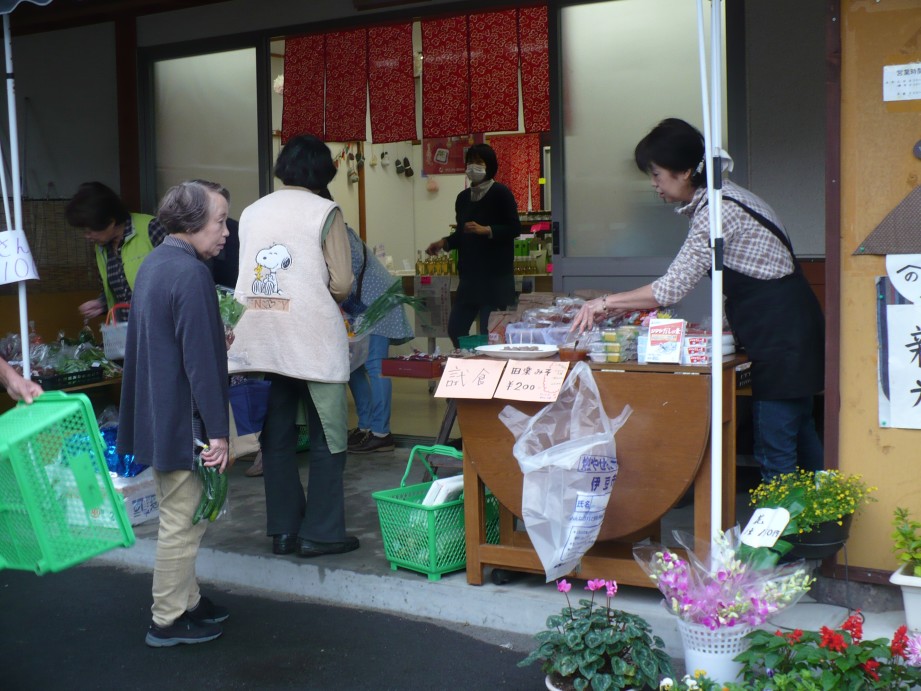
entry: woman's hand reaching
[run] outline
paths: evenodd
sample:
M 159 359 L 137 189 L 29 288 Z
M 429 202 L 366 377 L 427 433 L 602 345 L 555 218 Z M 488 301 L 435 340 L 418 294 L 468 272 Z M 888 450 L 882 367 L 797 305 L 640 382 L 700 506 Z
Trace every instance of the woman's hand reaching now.
M 607 313 L 604 303 L 606 296 L 590 300 L 584 303 L 573 320 L 570 332 L 577 335 L 582 333 L 587 330 L 593 328 L 598 317 Z

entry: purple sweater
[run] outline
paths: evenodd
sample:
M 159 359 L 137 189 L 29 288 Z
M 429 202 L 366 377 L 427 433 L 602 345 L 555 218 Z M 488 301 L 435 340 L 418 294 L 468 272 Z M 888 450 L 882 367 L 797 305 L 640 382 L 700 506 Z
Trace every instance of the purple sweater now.
M 134 453 L 136 462 L 150 465 L 159 471 L 191 470 L 193 458 L 193 402 L 203 424 L 203 440 L 229 437 L 227 354 L 223 328 L 213 279 L 206 265 L 198 259 L 192 247 L 170 235 L 146 257 L 137 274 L 130 313 L 124 367 L 117 447 L 119 453 Z

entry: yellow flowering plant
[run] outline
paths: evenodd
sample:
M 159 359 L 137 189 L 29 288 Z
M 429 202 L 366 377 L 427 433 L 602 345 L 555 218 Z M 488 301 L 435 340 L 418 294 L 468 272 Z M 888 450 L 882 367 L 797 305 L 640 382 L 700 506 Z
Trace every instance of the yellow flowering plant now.
M 855 513 L 862 505 L 876 500 L 869 495 L 878 488 L 867 485 L 860 474 L 848 475 L 836 470 L 808 471 L 799 468 L 798 472 L 779 475 L 751 490 L 750 504 L 756 508 L 779 507 L 791 509 L 791 522 L 784 534 L 808 533 L 820 523 L 837 522 L 840 526 L 846 517 Z

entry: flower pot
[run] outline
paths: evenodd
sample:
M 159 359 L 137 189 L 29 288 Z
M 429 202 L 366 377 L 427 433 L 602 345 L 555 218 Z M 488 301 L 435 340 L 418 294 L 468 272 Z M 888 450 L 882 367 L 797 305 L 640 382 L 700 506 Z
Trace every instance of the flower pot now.
M 741 681 L 743 665 L 733 659 L 748 648 L 748 644 L 745 636 L 754 629 L 750 626 L 740 625 L 712 630 L 703 625 L 690 623 L 678 618 L 678 627 L 683 643 L 686 672 L 692 676 L 698 670 L 703 670 L 709 678 L 720 683 Z
M 558 686 L 551 677 L 548 673 L 545 678 L 545 684 L 546 688 L 550 691 L 565 691 L 569 688 L 574 688 L 570 686 Z M 626 689 L 623 691 L 633 691 L 633 689 Z
M 893 573 L 890 578 L 890 583 L 900 586 L 902 592 L 903 602 L 906 618 L 906 622 L 909 628 L 916 631 L 921 630 L 921 577 L 910 575 L 909 570 L 909 564 L 904 564 L 901 568 Z
M 794 548 L 785 556 L 806 559 L 824 559 L 835 555 L 844 545 L 848 538 L 850 526 L 854 515 L 850 514 L 843 518 L 841 526 L 835 521 L 829 521 L 818 524 L 809 532 L 796 535 L 786 536 L 780 538 L 791 543 Z

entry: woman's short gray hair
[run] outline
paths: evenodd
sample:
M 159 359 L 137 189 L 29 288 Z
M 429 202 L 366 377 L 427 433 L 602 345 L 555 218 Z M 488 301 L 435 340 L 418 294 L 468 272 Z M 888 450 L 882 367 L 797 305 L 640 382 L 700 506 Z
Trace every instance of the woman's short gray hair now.
M 229 201 L 230 197 L 229 191 L 218 183 L 197 179 L 182 182 L 170 188 L 162 198 L 157 214 L 157 219 L 168 234 L 185 233 L 195 233 L 202 229 L 208 221 L 211 213 L 211 202 L 209 191 L 219 194 Z

